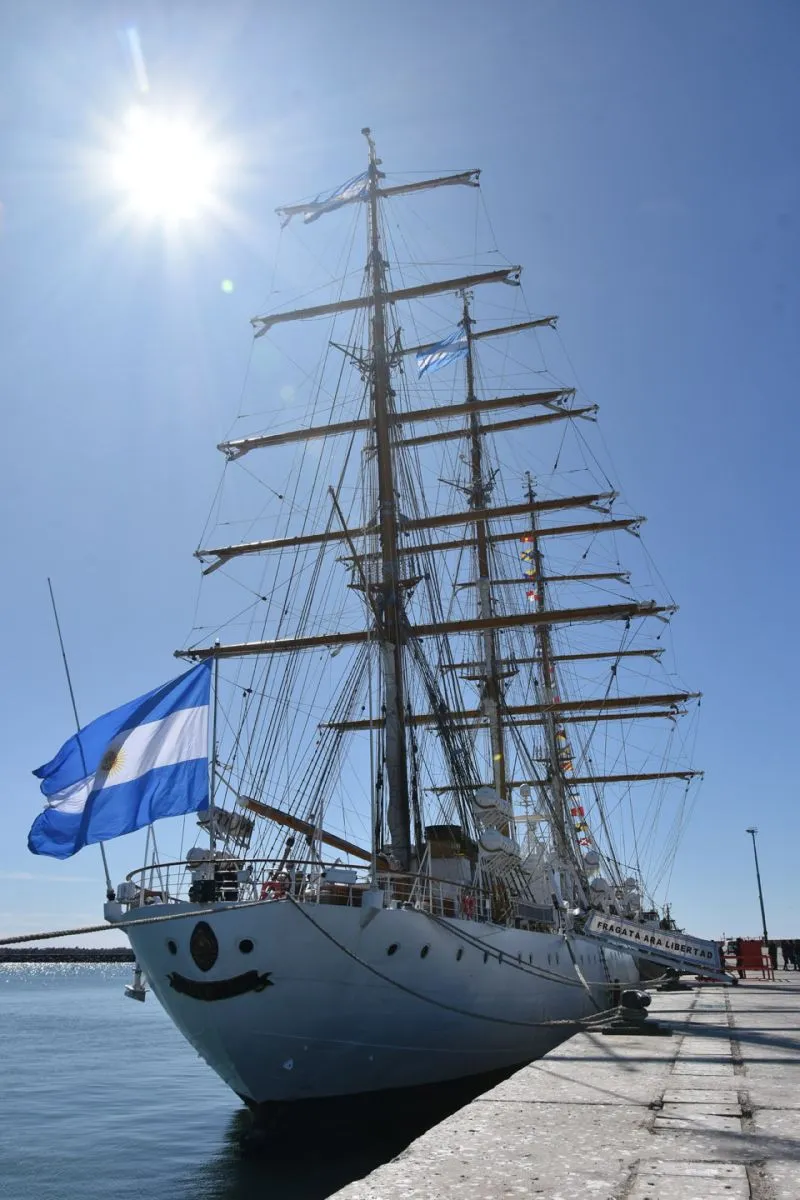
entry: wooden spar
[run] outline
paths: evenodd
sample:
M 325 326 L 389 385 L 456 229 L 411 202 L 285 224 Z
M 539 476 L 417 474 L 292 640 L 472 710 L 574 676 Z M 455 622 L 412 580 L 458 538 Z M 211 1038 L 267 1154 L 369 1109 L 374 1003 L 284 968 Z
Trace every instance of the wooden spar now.
M 479 331 L 474 329 L 472 335 L 473 341 L 493 336 L 498 336 L 511 334 L 531 328 L 542 327 L 555 328 L 558 320 L 558 315 L 549 315 L 544 317 L 500 327 Z
M 600 580 L 616 581 L 627 584 L 630 580 L 630 574 L 626 572 L 600 572 L 569 575 L 547 575 L 544 583 L 563 582 L 582 582 Z M 499 586 L 514 586 L 518 587 L 522 584 L 534 582 L 533 578 L 523 575 L 513 578 L 492 578 L 492 587 Z M 477 586 L 473 580 L 455 583 L 455 588 L 471 588 Z
M 561 390 L 538 392 L 451 405 L 434 406 L 422 409 L 392 412 L 388 414 L 389 425 L 399 426 L 409 422 L 455 418 L 474 411 L 487 412 L 516 407 L 558 404 L 575 394 L 571 388 Z M 220 443 L 217 448 L 230 459 L 237 459 L 251 450 L 373 429 L 373 418 L 358 418 L 353 420 L 302 429 L 288 430 L 281 433 L 248 437 Z
M 553 315 L 549 316 L 481 331 L 471 330 L 471 340 L 474 341 L 492 336 L 498 336 L 511 334 L 533 328 L 546 326 L 554 329 L 559 317 Z M 433 342 L 401 349 L 401 354 L 406 356 L 428 352 L 438 346 L 439 342 Z
M 377 195 L 383 199 L 414 192 L 450 185 L 464 185 L 474 187 L 480 186 L 480 169 L 474 169 L 406 184 L 377 188 Z M 274 211 L 284 220 L 284 224 L 293 216 L 319 212 L 320 208 L 306 204 L 283 205 Z M 344 205 L 364 201 L 366 198 L 361 192 L 343 201 Z
M 480 168 L 410 183 L 377 188 L 377 194 L 380 199 L 385 199 L 442 186 L 461 185 L 476 187 L 480 186 Z
M 244 796 L 240 798 L 240 805 L 257 815 L 266 818 L 311 838 L 316 838 L 325 844 L 366 861 L 371 861 L 371 856 L 369 852 L 339 836 L 318 828 L 312 824 L 272 806 Z
M 457 417 L 494 411 L 510 407 L 515 408 L 530 405 L 560 405 L 575 394 L 573 389 L 561 389 L 556 391 L 526 393 L 505 397 L 497 397 L 481 400 L 474 397 L 463 402 L 445 406 L 433 406 L 422 409 L 412 410 L 407 413 L 400 411 L 393 415 L 393 424 L 403 424 L 409 420 L 437 420 L 443 417 Z
M 631 774 L 615 774 L 592 776 L 566 776 L 568 784 L 580 785 L 596 783 L 608 783 L 650 781 L 661 779 L 678 779 L 686 781 L 705 775 L 703 771 L 687 770 L 683 771 L 671 771 Z M 550 787 L 550 781 L 531 778 L 509 781 L 508 786 L 512 788 L 526 786 L 545 788 Z M 438 794 L 461 790 L 450 785 L 428 787 L 424 790 Z M 475 789 L 493 785 L 484 783 L 473 785 Z
M 559 725 L 574 724 L 591 724 L 602 721 L 629 721 L 645 719 L 667 719 L 673 721 L 678 717 L 686 715 L 686 709 L 670 708 L 671 709 L 649 711 L 645 710 L 633 710 L 629 712 L 611 713 L 597 712 L 584 715 L 559 715 Z M 547 717 L 538 718 L 521 716 L 514 720 L 514 727 L 529 727 L 546 725 Z M 486 726 L 485 717 L 466 724 L 455 724 L 451 727 L 453 731 L 473 732 L 477 728 Z
M 522 267 L 517 266 L 507 268 L 383 293 L 382 302 L 386 305 L 446 292 L 455 292 L 485 283 L 500 282 L 518 287 Z M 318 317 L 373 307 L 374 293 L 342 301 L 272 314 L 267 314 L 252 318 L 251 322 L 257 338 L 262 336 L 276 324 L 294 321 L 314 319 Z
M 664 652 L 663 647 L 631 650 L 606 651 L 551 655 L 551 662 L 604 659 L 614 659 L 630 657 L 643 657 L 660 658 Z M 504 667 L 513 667 L 530 664 L 541 665 L 541 659 L 537 657 L 522 657 L 502 661 L 500 665 Z M 441 670 L 473 669 L 482 665 L 478 661 L 443 664 L 439 665 Z
M 696 777 L 702 777 L 705 772 L 693 770 L 645 772 L 641 773 L 579 776 L 566 776 L 567 782 L 571 784 L 582 785 L 600 783 L 625 783 L 651 781 L 662 779 L 678 779 L 686 781 Z M 530 780 L 531 786 L 545 786 L 542 781 Z
M 560 408 L 542 415 L 480 425 L 480 435 L 494 434 L 525 426 L 541 425 L 555 421 L 582 418 L 588 419 L 598 411 L 597 404 L 576 409 Z M 395 444 L 399 447 L 416 446 L 444 440 L 454 440 L 465 436 L 463 429 L 454 429 L 400 440 Z
M 628 620 L 639 617 L 655 616 L 676 611 L 674 606 L 659 605 L 654 602 L 632 602 L 561 610 L 548 610 L 545 614 L 533 611 L 488 618 L 454 620 L 427 624 L 408 625 L 406 635 L 420 638 L 457 633 L 473 633 L 488 628 L 519 628 L 543 623 L 560 624 L 609 620 Z M 340 645 L 358 645 L 375 638 L 375 630 L 359 630 L 355 631 L 237 644 L 223 644 L 176 651 L 174 656 L 195 661 L 216 657 L 225 658 L 264 654 L 282 653 Z
M 550 714 L 555 718 L 562 713 L 613 710 L 622 708 L 655 707 L 683 702 L 687 700 L 699 698 L 700 693 L 676 693 L 668 694 L 602 698 L 504 707 L 502 718 L 511 717 L 539 714 Z M 382 721 L 355 720 L 349 721 L 325 723 L 322 728 L 348 732 L 381 728 Z M 413 715 L 407 718 L 410 724 L 422 726 L 435 725 L 441 721 L 443 714 L 423 713 Z M 445 719 L 456 721 L 469 720 L 486 716 L 481 709 L 446 712 Z
M 217 548 L 204 548 L 195 552 L 195 557 L 201 560 L 215 555 L 217 559 L 204 569 L 203 574 L 211 574 L 233 558 L 252 553 L 259 553 L 271 550 L 321 544 L 346 539 L 343 531 L 331 530 L 321 534 L 297 535 L 282 539 L 276 539 Z M 646 518 L 637 517 L 596 523 L 538 529 L 537 537 L 568 535 L 580 533 L 624 529 L 634 532 Z M 455 540 L 420 545 L 398 546 L 397 551 L 398 556 L 476 546 L 476 538 L 464 538 Z M 490 543 L 519 540 L 521 536 L 519 532 L 489 534 Z M 449 523 L 445 515 L 425 519 L 412 523 L 421 529 L 429 521 L 437 524 L 454 523 L 452 514 Z M 349 536 L 363 536 L 378 530 L 360 528 L 349 532 Z M 368 552 L 357 557 L 361 561 L 380 557 L 379 552 Z M 346 555 L 338 561 L 355 561 L 352 555 Z M 408 530 L 410 522 L 402 528 Z
M 557 654 L 551 656 L 551 661 L 573 661 L 603 659 L 614 659 L 630 657 L 649 657 L 658 659 L 664 654 L 664 647 L 649 648 L 594 652 Z M 524 663 L 532 663 L 539 661 L 536 659 L 518 659 L 517 662 Z
M 353 529 L 331 529 L 320 533 L 297 535 L 279 539 L 268 539 L 256 542 L 236 544 L 223 547 L 199 549 L 194 556 L 202 560 L 213 556 L 219 559 L 227 559 L 243 555 L 279 549 L 300 547 L 367 536 L 377 533 L 376 527 L 360 527 Z M 472 510 L 440 514 L 423 518 L 403 520 L 401 532 L 405 533 L 454 525 L 462 525 L 475 520 L 483 521 L 526 515 L 531 512 L 531 502 L 483 509 L 477 513 Z M 591 508 L 599 501 L 616 499 L 616 493 L 610 492 L 553 499 L 533 502 L 539 511 L 552 511 L 584 507 Z
M 630 581 L 630 572 L 597 572 L 595 573 L 587 573 L 560 575 L 555 575 L 549 574 L 545 576 L 544 583 L 563 582 L 580 582 L 598 580 L 612 580 L 628 584 Z
M 600 522 L 538 529 L 534 535 L 525 530 L 525 536 L 538 539 L 546 537 L 619 530 L 628 530 L 634 532 L 647 519 L 638 515 L 637 517 L 608 520 Z M 399 548 L 399 555 L 405 555 L 440 551 L 475 546 L 475 539 L 466 538 L 451 541 L 409 546 Z M 489 540 L 493 543 L 512 541 L 520 541 L 523 535 L 518 531 L 491 534 Z M 371 552 L 361 556 L 362 560 L 376 557 Z M 349 561 L 348 555 L 341 561 Z M 673 607 L 670 611 L 676 611 Z

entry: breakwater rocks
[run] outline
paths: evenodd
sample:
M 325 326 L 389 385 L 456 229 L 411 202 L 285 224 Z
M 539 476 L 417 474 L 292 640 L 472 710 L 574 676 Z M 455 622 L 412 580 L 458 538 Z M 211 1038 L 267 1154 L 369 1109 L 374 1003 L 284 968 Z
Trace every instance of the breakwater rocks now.
M 0 947 L 0 963 L 128 963 L 134 961 L 134 953 L 127 947 L 101 948 L 66 947 Z

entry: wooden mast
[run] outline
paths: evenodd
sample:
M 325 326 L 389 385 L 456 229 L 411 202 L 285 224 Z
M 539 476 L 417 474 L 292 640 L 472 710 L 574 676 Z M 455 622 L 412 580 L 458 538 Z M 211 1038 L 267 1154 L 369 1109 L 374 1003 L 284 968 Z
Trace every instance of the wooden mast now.
M 387 815 L 392 855 L 401 871 L 409 870 L 411 855 L 410 816 L 404 700 L 403 653 L 406 625 L 398 547 L 398 530 L 390 416 L 393 398 L 385 324 L 386 292 L 385 263 L 382 255 L 379 219 L 379 161 L 369 127 L 362 130 L 369 147 L 368 190 L 367 199 L 372 315 L 370 331 L 372 411 L 373 415 L 378 481 L 380 566 L 378 639 L 380 644 L 385 728 L 385 754 L 388 795 Z
M 538 643 L 541 662 L 541 686 L 540 695 L 547 709 L 543 722 L 548 763 L 549 784 L 554 795 L 553 814 L 555 821 L 553 830 L 555 843 L 566 864 L 572 857 L 572 844 L 568 832 L 566 793 L 565 783 L 559 758 L 556 731 L 556 716 L 554 707 L 557 703 L 553 686 L 554 668 L 549 624 L 540 624 L 535 632 Z M 525 543 L 530 549 L 535 570 L 535 578 L 531 585 L 535 595 L 534 603 L 537 613 L 544 614 L 547 610 L 546 584 L 542 552 L 538 533 L 536 514 L 532 511 L 530 516 L 531 540 Z M 527 494 L 530 504 L 535 499 L 531 475 L 527 473 Z
M 469 419 L 470 455 L 470 476 L 469 507 L 475 511 L 475 535 L 478 572 L 477 577 L 477 614 L 479 619 L 485 621 L 493 616 L 492 608 L 489 546 L 485 519 L 480 516 L 489 506 L 489 490 L 484 474 L 482 433 L 477 412 L 472 409 Z M 483 653 L 483 680 L 481 707 L 488 720 L 492 760 L 492 771 L 495 790 L 504 802 L 507 798 L 506 768 L 504 736 L 500 713 L 502 698 L 502 681 L 498 670 L 497 637 L 494 628 L 488 626 L 482 631 Z M 472 326 L 469 304 L 469 293 L 465 290 L 463 294 L 462 326 L 467 347 L 466 366 L 467 404 L 474 406 L 477 399 L 475 392 Z

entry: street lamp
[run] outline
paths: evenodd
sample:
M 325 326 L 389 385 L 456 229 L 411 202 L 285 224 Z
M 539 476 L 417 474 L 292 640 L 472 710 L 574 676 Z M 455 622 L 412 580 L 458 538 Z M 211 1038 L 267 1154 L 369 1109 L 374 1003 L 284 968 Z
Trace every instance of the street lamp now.
M 756 843 L 756 835 L 758 831 L 756 827 L 750 827 L 745 831 L 752 836 L 758 889 L 760 908 L 761 912 L 764 944 L 768 944 L 768 936 L 760 874 Z

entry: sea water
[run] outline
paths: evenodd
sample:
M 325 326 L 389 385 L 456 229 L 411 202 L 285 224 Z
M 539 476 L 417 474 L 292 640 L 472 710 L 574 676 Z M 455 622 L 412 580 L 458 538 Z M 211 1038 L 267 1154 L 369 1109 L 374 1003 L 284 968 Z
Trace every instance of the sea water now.
M 250 1118 L 240 1102 L 185 1042 L 151 994 L 143 1004 L 124 998 L 123 989 L 132 976 L 129 965 L 0 965 L 0 1196 L 5 1200 L 228 1200 L 320 1200 L 398 1152 L 419 1129 L 405 1137 L 396 1129 L 384 1146 L 379 1140 L 340 1148 L 321 1143 L 316 1129 L 307 1129 L 293 1148 L 255 1147 L 246 1138 Z

